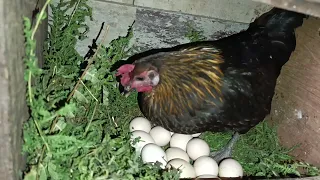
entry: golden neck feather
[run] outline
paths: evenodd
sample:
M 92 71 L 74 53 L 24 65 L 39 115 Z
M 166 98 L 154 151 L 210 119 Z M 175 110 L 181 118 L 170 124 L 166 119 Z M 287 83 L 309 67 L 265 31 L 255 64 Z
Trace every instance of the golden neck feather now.
M 181 113 L 183 108 L 193 109 L 200 106 L 204 105 L 204 103 L 215 103 L 212 101 L 207 102 L 207 99 L 217 98 L 221 101 L 221 79 L 224 75 L 220 69 L 220 64 L 223 63 L 223 59 L 216 49 L 201 47 L 186 49 L 172 53 L 163 57 L 163 62 L 159 70 L 160 74 L 160 83 L 155 87 L 151 93 L 145 94 L 145 100 L 149 101 L 149 111 L 154 110 L 156 111 L 162 109 L 165 113 L 176 114 Z

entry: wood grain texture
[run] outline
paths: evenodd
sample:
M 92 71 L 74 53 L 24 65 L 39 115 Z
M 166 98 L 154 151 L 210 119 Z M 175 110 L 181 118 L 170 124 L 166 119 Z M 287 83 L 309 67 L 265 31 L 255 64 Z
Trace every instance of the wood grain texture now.
M 38 0 L 16 0 L 14 1 L 0 1 L 0 20 L 1 24 L 0 29 L 0 179 L 13 180 L 19 179 L 19 173 L 22 168 L 24 163 L 21 155 L 22 139 L 22 124 L 28 117 L 25 94 L 26 94 L 26 84 L 23 78 L 24 68 L 23 58 L 25 50 L 24 45 L 23 22 L 22 16 L 32 17 L 32 12 L 35 7 Z M 37 44 L 38 47 L 36 51 L 41 62 L 43 47 L 42 49 L 43 40 L 46 34 L 47 25 L 45 21 L 40 27 L 41 30 L 36 34 Z M 44 3 L 44 0 L 39 0 L 39 7 L 41 8 Z
M 276 91 L 272 105 L 271 122 L 279 123 L 278 133 L 282 144 L 287 147 L 291 147 L 295 145 L 299 145 L 301 146 L 291 153 L 298 159 L 315 165 L 320 166 L 320 81 L 320 36 L 319 32 L 320 24 L 320 20 L 315 18 L 310 18 L 304 22 L 303 26 L 297 29 L 297 46 L 288 63 L 283 68 L 277 84 Z
M 241 177 L 233 178 L 226 178 L 220 177 L 218 178 L 194 178 L 191 180 L 256 180 L 257 178 L 251 177 L 247 177 L 239 178 Z M 311 177 L 295 178 L 268 178 L 268 179 L 269 180 L 275 179 L 288 180 L 319 180 L 320 178 L 320 176 L 314 176 L 316 177 Z M 266 180 L 268 180 L 267 179 L 263 179 L 259 178 L 261 180 Z
M 320 17 L 320 0 L 254 0 L 252 1 L 259 2 L 270 5 L 276 7 L 285 9 L 302 13 L 316 17 Z

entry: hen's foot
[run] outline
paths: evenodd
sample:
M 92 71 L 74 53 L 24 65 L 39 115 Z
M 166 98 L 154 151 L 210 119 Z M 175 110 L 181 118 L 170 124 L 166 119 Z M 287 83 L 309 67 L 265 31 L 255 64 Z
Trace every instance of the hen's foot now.
M 218 163 L 222 160 L 226 158 L 228 158 L 232 156 L 232 151 L 234 146 L 240 137 L 239 133 L 236 132 L 229 141 L 224 148 L 223 148 L 219 151 L 210 153 L 210 156 Z

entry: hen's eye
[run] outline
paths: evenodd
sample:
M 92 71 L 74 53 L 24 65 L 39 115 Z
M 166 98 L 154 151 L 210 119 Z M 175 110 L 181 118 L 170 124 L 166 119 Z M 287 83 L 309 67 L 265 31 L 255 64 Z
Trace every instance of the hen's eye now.
M 136 77 L 135 79 L 138 81 L 143 81 L 145 79 L 142 77 Z
M 150 72 L 148 75 L 150 79 L 153 79 L 154 77 L 155 76 L 153 72 Z

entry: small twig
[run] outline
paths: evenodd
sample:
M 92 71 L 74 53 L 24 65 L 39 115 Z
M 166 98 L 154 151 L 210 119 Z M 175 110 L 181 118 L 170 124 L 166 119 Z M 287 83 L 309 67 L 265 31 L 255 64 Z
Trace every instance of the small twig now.
M 98 51 L 102 46 L 102 45 L 104 42 L 106 38 L 109 28 L 109 26 L 107 26 L 104 36 L 98 47 L 98 48 L 93 57 L 89 59 L 89 62 L 84 71 L 77 82 L 72 91 L 69 95 L 66 101 L 67 102 L 71 101 L 70 100 L 73 96 L 79 85 L 87 72 L 89 68 L 96 56 Z M 51 126 L 50 131 L 51 133 L 54 129 L 54 127 L 57 122 L 57 121 L 58 116 L 53 122 Z
M 105 40 L 109 29 L 109 25 L 108 25 L 105 32 L 103 39 L 100 43 L 98 47 L 96 52 L 95 53 L 91 59 L 90 57 L 88 64 L 85 69 L 81 76 L 80 77 L 74 88 L 70 94 L 69 95 L 67 99 L 67 102 L 72 98 L 75 92 L 75 91 L 78 87 L 80 83 L 80 82 L 83 78 L 87 72 L 89 68 L 96 56 L 98 51 L 99 51 L 102 45 Z
M 54 77 L 57 71 L 57 66 L 55 65 L 53 69 L 52 76 L 50 77 Z
M 49 152 L 50 152 L 50 149 L 48 144 L 44 138 L 43 134 L 41 130 L 40 126 L 36 120 L 34 118 L 34 122 L 37 128 L 41 138 Z
M 84 134 L 86 135 L 90 127 L 94 117 L 98 104 L 98 100 L 95 104 L 95 105 L 92 115 L 88 124 L 85 130 Z
M 112 117 L 112 120 L 116 127 L 118 127 L 117 123 L 116 122 L 114 117 Z
M 45 13 L 46 7 L 50 4 L 51 0 L 47 0 L 40 12 L 40 13 L 36 21 L 35 27 L 34 28 L 31 34 L 31 40 L 34 40 L 35 33 L 37 32 L 37 28 L 38 29 L 41 22 L 42 18 L 43 17 Z M 31 106 L 33 105 L 32 94 L 32 72 L 29 72 L 28 77 L 28 87 L 29 101 Z M 34 56 L 34 54 L 33 49 L 30 49 L 30 56 Z M 32 62 L 35 63 L 36 63 L 36 61 Z
M 89 62 L 85 70 L 82 74 L 80 78 L 76 84 L 74 88 L 70 94 L 67 99 L 67 102 L 69 102 L 69 101 L 73 96 L 80 83 L 80 80 L 82 80 L 87 71 L 95 58 L 98 51 L 101 47 L 105 40 L 109 29 L 109 26 L 107 26 L 103 39 L 100 43 L 97 49 L 97 50 L 92 58 L 89 59 Z M 53 122 L 50 128 L 50 133 L 52 133 L 57 122 L 57 118 L 59 118 L 59 116 L 57 116 Z M 40 157 L 39 156 L 39 161 L 37 162 L 41 162 L 42 159 L 45 152 L 46 147 L 44 146 L 43 146 Z M 51 0 L 47 0 L 49 1 Z
M 74 15 L 77 9 L 80 2 L 80 0 L 78 0 L 76 4 L 74 9 L 73 10 L 69 20 L 68 25 L 69 26 Z
M 36 32 L 41 22 L 42 18 L 45 13 L 45 11 L 48 5 L 50 4 L 51 0 L 47 0 L 40 12 L 40 13 L 36 22 L 36 24 L 33 31 L 31 36 L 31 40 L 33 40 Z
M 44 16 L 46 8 L 50 4 L 51 0 L 47 0 L 42 8 L 38 17 L 36 21 L 35 27 L 33 29 L 30 37 L 33 42 L 35 34 L 36 33 L 38 29 L 41 22 L 43 16 Z M 28 74 L 28 91 L 30 106 L 33 107 L 33 103 L 32 94 L 33 94 L 32 89 L 32 74 L 31 70 Z M 43 135 L 41 128 L 36 119 L 33 119 L 34 122 L 41 138 L 44 144 L 43 148 L 45 146 L 50 153 L 50 148 Z M 37 167 L 37 171 L 36 180 L 40 179 L 39 178 L 39 167 L 41 163 L 38 161 Z M 31 57 L 35 56 L 34 51 L 35 50 L 31 48 L 30 51 L 30 55 Z M 33 63 L 37 63 L 37 61 L 33 61 Z
M 81 79 L 79 79 L 81 83 L 89 93 L 95 100 L 97 103 L 98 101 L 96 98 L 87 87 L 83 82 Z

